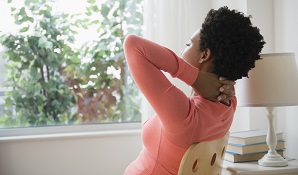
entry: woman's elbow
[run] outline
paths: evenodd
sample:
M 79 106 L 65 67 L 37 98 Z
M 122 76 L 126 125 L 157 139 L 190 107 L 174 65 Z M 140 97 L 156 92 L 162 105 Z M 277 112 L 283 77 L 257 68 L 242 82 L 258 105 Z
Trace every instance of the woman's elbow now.
M 130 35 L 127 35 L 124 41 L 123 47 L 124 45 L 124 49 L 128 47 L 134 46 L 136 41 L 138 37 L 138 36 L 132 34 L 128 34 Z

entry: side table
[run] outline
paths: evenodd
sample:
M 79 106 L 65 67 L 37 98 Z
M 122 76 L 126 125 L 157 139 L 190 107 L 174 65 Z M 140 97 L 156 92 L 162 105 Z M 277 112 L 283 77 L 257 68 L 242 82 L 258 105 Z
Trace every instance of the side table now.
M 265 167 L 258 165 L 258 161 L 253 162 L 233 163 L 226 161 L 224 161 L 222 175 L 298 175 L 298 161 L 294 159 L 290 159 L 292 160 L 288 160 L 288 166 L 282 167 Z

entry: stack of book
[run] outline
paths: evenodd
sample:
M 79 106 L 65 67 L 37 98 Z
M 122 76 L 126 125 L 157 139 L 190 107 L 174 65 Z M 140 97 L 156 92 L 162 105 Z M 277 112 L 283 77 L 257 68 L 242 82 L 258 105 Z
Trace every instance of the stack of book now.
M 225 160 L 232 162 L 241 162 L 256 161 L 260 159 L 267 153 L 269 149 L 267 144 L 266 141 L 267 131 L 263 130 L 250 130 L 248 131 L 243 131 L 230 133 L 230 134 L 227 147 L 226 146 Z M 276 152 L 282 156 L 285 149 L 285 141 L 281 132 L 277 133 L 276 132 L 277 139 Z

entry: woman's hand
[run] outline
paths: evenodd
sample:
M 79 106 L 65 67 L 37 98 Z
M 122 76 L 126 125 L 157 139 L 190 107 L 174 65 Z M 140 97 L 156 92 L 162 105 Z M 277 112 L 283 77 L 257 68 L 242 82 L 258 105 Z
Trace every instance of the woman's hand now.
M 217 100 L 227 105 L 231 104 L 229 102 L 234 95 L 235 97 L 235 86 L 234 88 L 235 83 L 234 81 L 226 80 L 226 78 L 222 77 L 219 78 L 220 82 L 224 85 L 218 89 L 221 93 L 217 98 Z
M 202 71 L 200 71 L 197 78 L 192 86 L 195 92 L 204 98 L 205 98 L 212 101 L 218 101 L 224 104 L 229 105 L 229 102 L 232 97 L 235 96 L 235 87 L 234 89 L 235 82 L 233 81 L 226 80 L 226 79 L 222 77 L 218 78 L 216 74 L 211 73 Z

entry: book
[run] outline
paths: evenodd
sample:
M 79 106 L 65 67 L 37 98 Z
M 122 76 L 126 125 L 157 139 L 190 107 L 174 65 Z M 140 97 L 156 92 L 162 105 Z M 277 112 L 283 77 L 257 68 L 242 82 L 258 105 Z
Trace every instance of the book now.
M 231 152 L 226 151 L 225 154 L 225 155 L 224 159 L 231 162 L 235 163 L 246 162 L 252 161 L 256 161 L 262 158 L 267 152 L 268 151 L 263 152 L 253 153 L 243 154 L 239 154 Z M 278 154 L 282 156 L 283 158 L 283 155 L 284 149 L 279 149 L 281 150 L 276 150 Z
M 245 131 L 235 132 L 230 133 L 229 139 L 228 142 L 230 143 L 237 144 L 241 144 L 245 145 L 249 144 L 253 144 L 257 143 L 266 142 L 267 131 L 259 129 L 255 130 L 249 130 Z M 283 133 L 281 132 L 277 132 L 276 134 L 277 140 L 283 140 Z
M 236 144 L 228 143 L 225 151 L 232 152 L 239 154 L 243 154 L 252 153 L 268 151 L 269 150 L 268 146 L 266 142 L 261 142 L 263 143 L 249 144 L 250 145 Z M 285 141 L 283 140 L 279 140 L 277 141 L 276 150 L 283 149 L 285 148 Z

